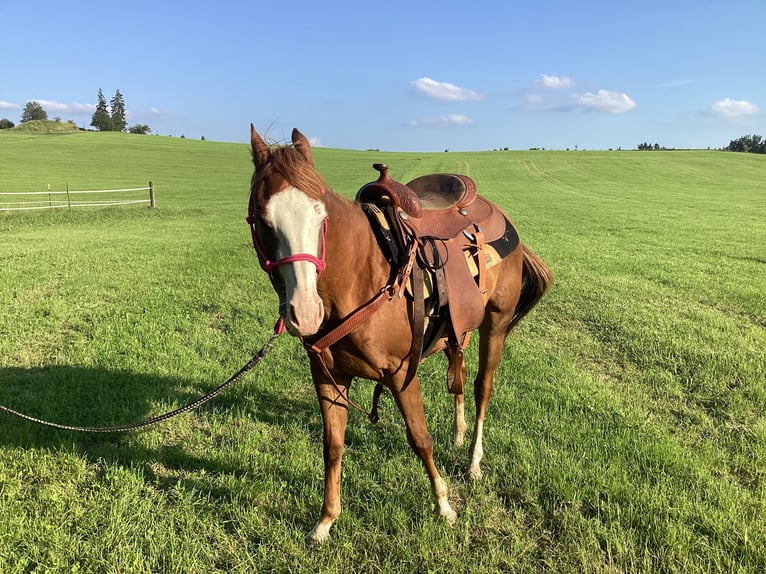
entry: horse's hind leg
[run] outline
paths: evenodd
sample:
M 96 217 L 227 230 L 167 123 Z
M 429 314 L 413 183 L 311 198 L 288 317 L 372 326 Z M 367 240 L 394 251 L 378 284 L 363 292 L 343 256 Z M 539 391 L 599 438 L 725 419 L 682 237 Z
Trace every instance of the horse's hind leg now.
M 451 524 L 456 520 L 456 514 L 448 500 L 448 487 L 438 472 L 433 459 L 433 441 L 427 430 L 419 380 L 416 375 L 403 390 L 400 385 L 391 385 L 391 391 L 405 421 L 408 442 L 423 464 L 430 480 L 433 494 L 439 515 L 443 517 Z
M 454 431 L 453 438 L 454 446 L 461 447 L 464 443 L 464 439 L 467 428 L 464 409 L 465 398 L 463 393 L 455 394 L 454 399 L 455 402 L 454 407 Z
M 481 477 L 480 463 L 483 456 L 483 436 L 484 424 L 487 408 L 492 393 L 494 375 L 502 356 L 504 342 L 507 335 L 510 318 L 504 314 L 493 312 L 488 308 L 487 315 L 480 329 L 480 346 L 478 371 L 474 384 L 474 393 L 476 409 L 476 416 L 470 452 L 470 462 L 466 473 L 469 479 L 477 479 Z
M 453 445 L 460 448 L 464 443 L 464 439 L 467 426 L 465 417 L 464 398 L 465 398 L 461 388 L 461 392 L 454 394 L 454 410 L 453 433 Z M 444 350 L 448 363 L 452 363 L 452 348 L 448 345 Z

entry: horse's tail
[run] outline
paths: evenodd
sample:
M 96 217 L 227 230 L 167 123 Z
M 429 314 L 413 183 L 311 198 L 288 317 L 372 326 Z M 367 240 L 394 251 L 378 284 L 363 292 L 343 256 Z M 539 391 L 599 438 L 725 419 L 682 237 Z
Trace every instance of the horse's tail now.
M 509 327 L 509 331 L 531 310 L 542 297 L 550 286 L 553 280 L 553 274 L 546 264 L 534 253 L 522 244 L 523 262 L 522 288 L 512 321 Z

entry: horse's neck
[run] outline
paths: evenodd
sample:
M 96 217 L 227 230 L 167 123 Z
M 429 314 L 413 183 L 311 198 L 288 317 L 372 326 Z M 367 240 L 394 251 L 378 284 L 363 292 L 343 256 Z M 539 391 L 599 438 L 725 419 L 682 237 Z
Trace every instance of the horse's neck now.
M 325 204 L 328 214 L 328 223 L 326 239 L 326 258 L 327 266 L 321 277 L 323 290 L 333 291 L 333 299 L 339 302 L 344 301 L 344 305 L 359 305 L 365 301 L 350 300 L 346 294 L 352 297 L 366 297 L 379 291 L 389 281 L 390 267 L 378 245 L 377 241 L 367 218 L 358 203 L 348 200 L 329 190 L 325 198 Z
M 351 263 L 367 253 L 367 248 L 377 246 L 376 240 L 368 219 L 358 203 L 344 198 L 332 191 L 328 191 L 324 202 L 328 213 L 328 225 L 327 248 L 342 258 L 347 258 L 347 262 Z M 350 270 L 344 269 L 344 274 Z M 363 253 L 358 252 L 361 248 Z

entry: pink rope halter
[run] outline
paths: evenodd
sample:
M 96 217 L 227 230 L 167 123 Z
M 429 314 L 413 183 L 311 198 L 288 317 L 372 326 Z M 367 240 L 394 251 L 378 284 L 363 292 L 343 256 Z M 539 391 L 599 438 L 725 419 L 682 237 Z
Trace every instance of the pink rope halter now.
M 327 220 L 325 219 L 322 224 L 321 237 L 321 248 L 319 257 L 306 253 L 291 254 L 283 258 L 274 260 L 269 259 L 258 237 L 255 227 L 255 222 L 252 216 L 248 216 L 247 220 L 250 225 L 255 249 L 259 255 L 261 260 L 263 269 L 271 276 L 276 268 L 283 265 L 301 261 L 305 261 L 315 264 L 318 276 L 326 269 L 326 264 L 325 257 Z

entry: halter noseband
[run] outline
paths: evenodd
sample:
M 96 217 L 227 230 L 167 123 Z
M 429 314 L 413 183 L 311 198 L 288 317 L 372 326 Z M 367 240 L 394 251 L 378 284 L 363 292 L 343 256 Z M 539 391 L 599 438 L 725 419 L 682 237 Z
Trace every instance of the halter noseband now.
M 258 237 L 255 227 L 255 221 L 252 216 L 248 216 L 247 221 L 250 225 L 255 249 L 261 260 L 262 268 L 271 276 L 276 268 L 283 265 L 301 261 L 306 261 L 314 264 L 317 270 L 317 276 L 326 269 L 325 252 L 325 238 L 327 226 L 327 220 L 325 219 L 322 224 L 321 237 L 321 249 L 320 256 L 318 257 L 308 253 L 302 253 L 292 254 L 280 259 L 273 260 L 269 259 Z

